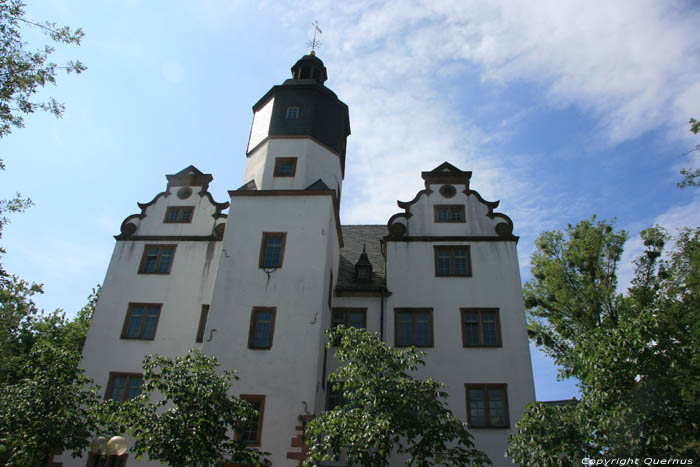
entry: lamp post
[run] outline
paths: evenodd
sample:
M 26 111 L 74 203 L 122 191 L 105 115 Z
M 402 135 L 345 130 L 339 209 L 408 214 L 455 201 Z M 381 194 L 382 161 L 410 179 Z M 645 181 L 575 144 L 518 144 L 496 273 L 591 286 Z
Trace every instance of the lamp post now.
M 103 436 L 98 436 L 91 444 L 91 449 L 94 459 L 93 467 L 116 467 L 116 458 L 124 454 L 127 449 L 127 442 L 123 437 L 119 436 L 112 437 L 108 440 Z

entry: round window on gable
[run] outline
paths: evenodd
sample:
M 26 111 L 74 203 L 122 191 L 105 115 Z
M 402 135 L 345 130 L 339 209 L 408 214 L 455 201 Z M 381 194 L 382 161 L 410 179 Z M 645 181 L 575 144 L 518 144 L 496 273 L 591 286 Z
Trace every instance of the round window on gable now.
M 191 188 L 187 187 L 182 187 L 177 191 L 176 195 L 179 199 L 183 200 L 187 199 L 192 195 L 192 191 Z
M 450 198 L 456 195 L 456 188 L 452 185 L 447 184 L 449 185 L 442 185 L 439 191 L 442 196 L 446 198 Z

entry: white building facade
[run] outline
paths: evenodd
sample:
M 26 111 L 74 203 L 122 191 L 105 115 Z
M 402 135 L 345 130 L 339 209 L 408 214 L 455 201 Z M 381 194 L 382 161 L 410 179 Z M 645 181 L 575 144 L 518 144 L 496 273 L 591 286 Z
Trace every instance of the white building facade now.
M 240 377 L 231 393 L 252 401 L 260 411 L 257 429 L 245 434 L 250 444 L 270 453 L 273 466 L 298 466 L 304 451 L 300 428 L 302 422 L 343 400 L 325 381 L 338 364 L 325 346 L 324 330 L 341 323 L 379 333 L 391 346 L 418 346 L 426 352 L 426 365 L 417 376 L 434 378 L 447 384 L 451 411 L 468 422 L 478 448 L 483 449 L 497 466 L 510 464 L 504 456 L 508 438 L 528 403 L 535 399 L 513 224 L 507 216 L 493 211 L 499 203 L 486 201 L 470 187 L 471 174 L 446 163 L 421 175 L 426 186 L 384 225 L 340 225 L 339 207 L 345 167 L 346 140 L 350 132 L 348 108 L 326 85 L 325 65 L 314 54 L 302 57 L 292 68 L 292 78 L 273 88 L 255 105 L 243 186 L 230 192 L 230 202 L 216 202 L 207 190 L 212 177 L 191 166 L 168 177 L 167 189 L 123 222 L 83 352 L 82 368 L 105 389 L 105 397 L 123 401 L 140 392 L 142 359 L 148 354 L 180 355 L 195 347 L 217 358 L 224 369 L 236 369 Z M 75 460 L 64 454 L 55 460 L 67 465 L 85 465 L 85 457 Z M 121 459 L 128 465 L 161 465 L 127 457 Z

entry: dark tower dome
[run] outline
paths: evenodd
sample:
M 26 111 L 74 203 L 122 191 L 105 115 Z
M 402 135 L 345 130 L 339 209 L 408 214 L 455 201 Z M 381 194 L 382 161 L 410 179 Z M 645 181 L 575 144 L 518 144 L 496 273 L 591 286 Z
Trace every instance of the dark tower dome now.
M 327 79 L 327 71 L 322 61 L 312 53 L 304 56 L 295 63 L 291 68 L 292 74 L 292 79 L 297 80 L 306 80 L 310 79 L 313 80 L 319 84 L 323 84 Z
M 266 136 L 273 138 L 296 137 L 310 137 L 340 157 L 342 173 L 344 173 L 347 136 L 350 134 L 350 125 L 347 105 L 340 101 L 335 93 L 323 84 L 327 79 L 327 71 L 322 61 L 313 54 L 302 56 L 292 67 L 292 78 L 285 80 L 283 84 L 274 86 L 252 107 L 255 114 L 272 101 L 272 108 L 266 130 Z M 249 141 L 248 154 L 255 150 L 258 143 L 251 144 Z

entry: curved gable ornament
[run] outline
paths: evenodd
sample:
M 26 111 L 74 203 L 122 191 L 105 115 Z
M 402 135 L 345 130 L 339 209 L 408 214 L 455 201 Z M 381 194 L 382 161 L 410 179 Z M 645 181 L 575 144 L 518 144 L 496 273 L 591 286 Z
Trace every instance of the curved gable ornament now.
M 214 219 L 227 218 L 226 214 L 222 213 L 223 210 L 229 207 L 230 202 L 216 202 L 208 189 L 209 184 L 213 179 L 212 174 L 205 174 L 199 171 L 195 166 L 191 165 L 175 174 L 166 175 L 168 183 L 165 191 L 159 193 L 150 201 L 146 203 L 136 202 L 141 211 L 140 213 L 127 216 L 122 223 L 120 227 L 120 234 L 115 236 L 115 239 L 120 240 L 126 239 L 132 237 L 137 232 L 140 222 L 133 221 L 139 221 L 147 217 L 147 209 L 152 206 L 161 198 L 166 198 L 172 195 L 171 188 L 175 187 L 190 186 L 202 186 L 198 193 L 200 197 L 206 196 L 211 204 L 215 208 L 215 212 L 211 215 Z M 214 235 L 218 237 L 223 236 L 223 232 L 220 228 Z
M 387 226 L 389 232 L 387 240 L 409 240 L 408 221 L 413 215 L 411 209 L 419 200 L 423 196 L 429 196 L 435 191 L 430 188 L 431 184 L 461 184 L 466 186 L 462 192 L 468 197 L 472 195 L 483 205 L 487 208 L 486 216 L 490 219 L 498 219 L 503 220 L 494 226 L 494 236 L 480 237 L 474 237 L 474 239 L 487 240 L 495 240 L 518 241 L 520 237 L 513 235 L 513 222 L 506 214 L 494 212 L 501 201 L 486 201 L 477 191 L 470 189 L 469 183 L 472 173 L 471 171 L 463 171 L 445 161 L 443 164 L 428 172 L 422 172 L 422 177 L 425 181 L 425 189 L 419 191 L 411 201 L 397 201 L 398 206 L 404 210 L 391 216 L 388 221 Z

